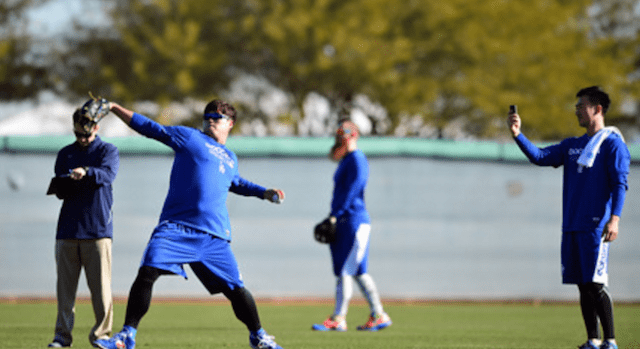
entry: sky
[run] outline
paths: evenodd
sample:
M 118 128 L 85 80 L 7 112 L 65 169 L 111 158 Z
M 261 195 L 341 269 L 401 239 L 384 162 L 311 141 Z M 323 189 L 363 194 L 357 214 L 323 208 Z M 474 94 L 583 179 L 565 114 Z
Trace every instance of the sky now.
M 75 19 L 85 24 L 94 23 L 100 25 L 108 24 L 107 16 L 104 15 L 105 10 L 101 1 L 91 0 L 48 0 L 44 4 L 29 11 L 29 31 L 35 35 L 42 37 L 54 37 L 62 34 L 72 28 L 74 18 Z
M 103 4 L 98 0 L 48 0 L 44 4 L 28 11 L 28 19 L 29 21 L 28 30 L 34 35 L 41 38 L 56 38 L 72 29 L 74 19 L 86 24 L 95 23 L 99 25 L 104 25 L 108 24 L 107 18 L 104 14 L 106 10 L 102 8 Z M 16 115 L 34 108 L 39 104 L 53 103 L 57 97 L 48 91 L 40 94 L 35 103 L 29 100 L 23 101 L 12 101 L 5 103 L 0 103 L 0 120 Z

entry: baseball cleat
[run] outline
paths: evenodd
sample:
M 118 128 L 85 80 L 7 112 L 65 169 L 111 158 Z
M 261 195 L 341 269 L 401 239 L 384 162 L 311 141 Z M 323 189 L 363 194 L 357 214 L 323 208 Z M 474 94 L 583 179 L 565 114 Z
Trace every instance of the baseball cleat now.
M 62 336 L 56 334 L 52 343 L 48 344 L 49 349 L 50 348 L 67 348 L 71 347 L 71 343 L 69 340 L 68 342 L 64 340 Z
M 56 341 L 51 342 L 53 343 L 48 344 L 48 348 L 68 348 L 72 346 L 70 345 L 64 344 L 60 342 Z
M 372 314 L 366 324 L 357 327 L 357 330 L 362 331 L 377 331 L 386 328 L 392 324 L 391 318 L 385 313 L 383 313 L 377 316 Z
M 605 340 L 601 345 L 599 348 L 602 349 L 618 349 L 618 347 L 616 343 Z
M 267 333 L 264 329 L 260 329 L 256 334 L 250 334 L 250 344 L 253 349 L 284 349 L 274 341 L 275 337 L 267 334 Z
M 95 341 L 94 343 L 98 348 L 105 349 L 135 349 L 135 341 L 129 332 L 121 331 L 113 336 L 112 338 L 106 339 L 100 339 Z
M 589 340 L 583 344 L 582 345 L 577 348 L 579 349 L 599 349 L 599 346 L 595 343 L 594 343 L 590 340 Z
M 344 316 L 332 316 L 327 319 L 321 324 L 314 324 L 312 327 L 313 330 L 318 331 L 337 331 L 342 332 L 347 331 L 347 325 Z

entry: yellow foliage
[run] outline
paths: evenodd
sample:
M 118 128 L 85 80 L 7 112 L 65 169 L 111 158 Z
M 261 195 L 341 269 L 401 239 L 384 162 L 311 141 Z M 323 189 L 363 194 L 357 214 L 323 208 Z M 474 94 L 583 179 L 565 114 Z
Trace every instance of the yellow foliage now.
M 493 137 L 510 104 L 518 104 L 526 131 L 539 138 L 551 138 L 573 134 L 578 130 L 572 111 L 576 90 L 591 85 L 602 85 L 618 101 L 618 94 L 638 95 L 624 77 L 634 68 L 635 46 L 622 46 L 617 42 L 590 39 L 584 13 L 591 0 L 488 0 L 409 0 L 402 2 L 395 0 L 189 0 L 129 0 L 116 13 L 123 46 L 131 56 L 130 66 L 102 72 L 106 79 L 133 71 L 129 86 L 142 96 L 152 95 L 167 99 L 180 99 L 191 93 L 211 94 L 222 87 L 225 69 L 231 66 L 252 72 L 268 71 L 275 84 L 287 89 L 300 101 L 312 90 L 336 98 L 362 93 L 385 106 L 396 121 L 400 114 L 423 115 L 426 121 L 441 124 L 462 116 L 475 123 L 479 137 Z
M 195 85 L 195 82 L 189 70 L 185 69 L 181 69 L 177 74 L 175 78 L 175 83 L 179 90 L 186 95 L 192 92 Z
M 12 41 L 8 40 L 0 40 L 0 61 L 4 61 L 6 57 L 7 57 L 13 45 Z

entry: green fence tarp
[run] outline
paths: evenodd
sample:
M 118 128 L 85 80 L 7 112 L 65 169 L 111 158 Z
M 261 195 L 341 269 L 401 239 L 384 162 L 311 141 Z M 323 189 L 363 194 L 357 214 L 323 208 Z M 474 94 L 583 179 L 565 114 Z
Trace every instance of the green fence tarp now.
M 436 140 L 412 138 L 377 137 L 362 137 L 358 142 L 358 146 L 370 157 L 417 157 L 459 160 L 508 161 L 528 161 L 514 142 L 467 141 Z M 325 137 L 255 137 L 231 136 L 226 145 L 240 157 L 326 157 L 333 142 L 333 138 Z M 3 152 L 24 153 L 57 153 L 62 147 L 75 141 L 74 136 L 2 136 L 0 144 L 0 148 Z M 139 136 L 129 137 L 103 137 L 103 139 L 117 146 L 122 155 L 171 155 L 173 150 L 160 142 Z M 628 144 L 633 162 L 640 162 L 640 144 Z

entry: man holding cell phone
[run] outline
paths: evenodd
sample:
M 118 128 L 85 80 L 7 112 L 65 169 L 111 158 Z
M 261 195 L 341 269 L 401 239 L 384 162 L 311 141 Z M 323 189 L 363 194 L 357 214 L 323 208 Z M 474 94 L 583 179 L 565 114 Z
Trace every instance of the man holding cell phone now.
M 627 181 L 630 162 L 629 151 L 619 130 L 614 127 L 605 127 L 604 118 L 610 104 L 609 96 L 596 85 L 578 91 L 575 114 L 581 127 L 588 131 L 582 136 L 568 138 L 557 144 L 540 149 L 528 140 L 521 132 L 521 120 L 516 108 L 511 108 L 508 118 L 508 125 L 516 143 L 532 163 L 541 166 L 563 167 L 563 211 L 561 256 L 563 284 L 577 284 L 580 296 L 580 304 L 588 339 L 579 349 L 618 349 L 615 341 L 612 300 L 607 288 L 608 282 L 608 268 L 609 244 L 618 238 L 619 222 L 628 186 Z M 604 337 L 600 339 L 599 322 L 602 326 Z

